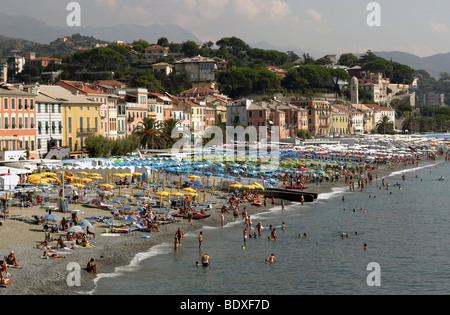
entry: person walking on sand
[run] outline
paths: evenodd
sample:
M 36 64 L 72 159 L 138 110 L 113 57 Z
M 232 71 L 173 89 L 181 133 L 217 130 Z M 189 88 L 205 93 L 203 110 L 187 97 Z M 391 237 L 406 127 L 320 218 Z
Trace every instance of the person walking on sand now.
M 282 211 L 285 211 L 285 207 L 284 200 L 281 200 Z

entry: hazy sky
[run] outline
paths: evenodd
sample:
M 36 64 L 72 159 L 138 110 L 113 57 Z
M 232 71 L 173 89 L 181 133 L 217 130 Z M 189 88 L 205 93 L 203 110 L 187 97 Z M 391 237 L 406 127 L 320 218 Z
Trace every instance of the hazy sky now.
M 131 23 L 144 25 L 159 24 L 175 24 L 190 31 L 202 41 L 215 41 L 226 36 L 236 36 L 250 43 L 265 41 L 275 46 L 295 46 L 305 50 L 310 49 L 330 53 L 358 52 L 362 53 L 368 50 L 385 51 L 399 50 L 422 56 L 450 52 L 450 21 L 448 17 L 450 10 L 450 1 L 440 0 L 389 0 L 377 1 L 381 9 L 381 26 L 369 27 L 366 20 L 371 11 L 366 10 L 371 0 L 178 0 L 77 0 L 81 7 L 81 26 L 107 26 L 125 23 Z M 54 26 L 66 26 L 66 18 L 69 12 L 65 9 L 70 0 L 16 0 L 12 1 L 0 0 L 2 13 L 13 15 L 28 15 Z

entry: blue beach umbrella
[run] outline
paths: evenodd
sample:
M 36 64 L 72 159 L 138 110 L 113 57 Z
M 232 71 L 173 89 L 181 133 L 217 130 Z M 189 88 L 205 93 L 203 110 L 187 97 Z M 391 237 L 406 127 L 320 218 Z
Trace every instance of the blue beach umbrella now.
M 42 220 L 49 221 L 55 221 L 59 219 L 59 217 L 55 215 L 51 214 L 47 215 L 42 218 Z

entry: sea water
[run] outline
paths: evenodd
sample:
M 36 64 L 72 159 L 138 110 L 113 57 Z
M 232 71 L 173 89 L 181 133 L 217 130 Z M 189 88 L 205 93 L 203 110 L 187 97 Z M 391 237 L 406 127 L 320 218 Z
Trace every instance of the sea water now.
M 384 177 L 389 186 L 389 190 L 382 186 L 381 177 L 366 186 L 364 191 L 350 192 L 347 187 L 335 188 L 332 192 L 319 194 L 319 199 L 312 203 L 292 204 L 282 211 L 280 206 L 261 208 L 261 212 L 252 216 L 254 232 L 257 222 L 261 222 L 264 227 L 260 237 L 243 240 L 244 222 L 240 216 L 238 222 L 227 221 L 223 227 L 203 227 L 203 248 L 198 247 L 198 231 L 186 234 L 177 253 L 173 251 L 173 243 L 161 244 L 135 256 L 130 265 L 120 268 L 113 274 L 99 276 L 92 294 L 175 295 L 238 295 L 355 294 L 450 294 L 450 191 L 448 183 L 450 179 L 450 162 L 430 162 L 415 168 L 411 166 Z M 204 252 L 211 256 L 211 265 L 206 268 L 196 265 Z M 276 241 L 268 240 L 270 224 L 277 232 Z M 266 264 L 265 260 L 272 252 L 278 260 L 272 264 Z M 378 273 L 374 275 L 370 263 L 376 263 Z M 285 230 L 280 229 L 283 221 L 287 225 Z M 373 285 L 372 276 L 378 280 L 377 285 Z M 439 176 L 444 176 L 445 181 L 438 181 Z M 317 192 L 320 187 L 313 187 Z

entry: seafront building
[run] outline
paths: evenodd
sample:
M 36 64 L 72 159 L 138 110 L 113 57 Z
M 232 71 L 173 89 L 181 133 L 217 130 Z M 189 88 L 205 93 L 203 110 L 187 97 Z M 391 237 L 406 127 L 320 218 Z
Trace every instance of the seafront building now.
M 73 93 L 62 87 L 58 86 L 38 86 L 39 93 L 51 98 L 61 101 L 62 106 L 63 146 L 70 149 L 72 158 L 77 158 L 88 157 L 84 150 L 84 140 L 91 135 L 104 135 L 101 112 L 100 112 L 101 102 L 96 102 L 84 95 L 74 92 Z
M 9 84 L 0 84 L 0 150 L 7 151 L 24 151 L 27 159 L 38 159 L 38 154 L 36 144 L 36 130 L 35 126 L 36 118 L 36 108 L 35 104 L 36 95 L 25 91 L 21 88 L 15 87 Z
M 39 92 L 39 87 L 33 88 L 30 90 L 36 94 L 36 105 L 37 149 L 39 158 L 44 158 L 51 148 L 59 148 L 63 146 L 63 128 L 62 101 L 54 98 L 49 97 Z

